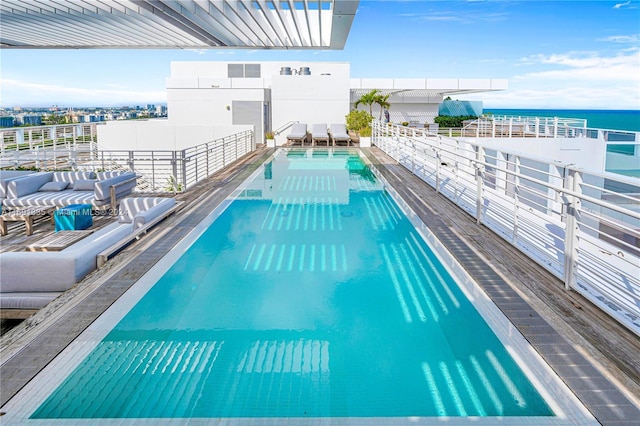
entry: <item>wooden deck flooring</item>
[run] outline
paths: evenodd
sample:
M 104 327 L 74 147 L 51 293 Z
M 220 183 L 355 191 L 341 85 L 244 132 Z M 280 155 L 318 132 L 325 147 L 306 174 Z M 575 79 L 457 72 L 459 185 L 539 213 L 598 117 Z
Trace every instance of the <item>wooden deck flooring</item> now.
M 476 280 L 497 305 L 576 393 L 603 424 L 633 424 L 640 416 L 637 397 L 640 393 L 640 339 L 575 292 L 567 292 L 558 280 L 488 229 L 475 223 L 474 219 L 440 195 L 376 148 L 362 150 L 369 159 L 416 213 Z M 127 264 L 134 263 L 157 248 L 159 240 L 169 248 L 173 241 L 197 223 L 205 210 L 218 203 L 253 169 L 273 151 L 264 148 L 247 156 L 227 169 L 176 197 L 189 205 L 159 226 L 154 232 L 110 261 L 113 271 L 101 271 L 88 277 L 82 285 L 99 287 L 101 281 L 121 267 L 130 282 L 146 267 L 135 266 L 136 275 L 126 270 Z M 38 332 L 38 326 L 50 323 L 49 317 L 65 315 L 63 306 L 58 305 L 44 310 L 31 319 L 21 323 L 5 334 L 1 339 L 2 372 L 20 372 L 20 377 L 3 375 L 1 406 L 31 378 L 19 359 L 31 352 L 42 354 L 37 341 L 46 340 L 52 358 L 57 352 L 43 332 Z M 630 401 L 605 404 L 600 400 L 586 401 L 604 390 L 594 388 L 572 373 L 571 366 L 588 367 L 605 378 L 607 382 Z M 79 334 L 86 325 L 65 324 Z M 110 282 L 122 283 L 116 274 L 115 278 L 109 278 Z M 517 314 L 523 310 L 527 312 L 526 319 Z M 548 337 L 561 336 L 561 341 Z M 14 243 L 24 247 L 24 241 Z

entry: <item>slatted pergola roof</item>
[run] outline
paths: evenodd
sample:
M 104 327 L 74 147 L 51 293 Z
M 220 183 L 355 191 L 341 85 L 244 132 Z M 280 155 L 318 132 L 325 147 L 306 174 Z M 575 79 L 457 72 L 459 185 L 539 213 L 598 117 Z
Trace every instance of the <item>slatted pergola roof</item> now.
M 343 49 L 358 5 L 358 0 L 332 0 L 328 1 L 306 0 L 0 0 L 0 42 L 2 48 L 187 48 L 191 49 L 212 48 L 285 49 Z

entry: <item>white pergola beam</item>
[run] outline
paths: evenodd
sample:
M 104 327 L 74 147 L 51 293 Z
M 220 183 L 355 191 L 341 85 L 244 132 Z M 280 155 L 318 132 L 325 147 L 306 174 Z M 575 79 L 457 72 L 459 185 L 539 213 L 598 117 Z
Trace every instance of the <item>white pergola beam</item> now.
M 290 48 L 340 49 L 344 47 L 358 4 L 357 0 L 103 0 L 1 0 L 0 5 L 0 42 L 3 48 L 221 48 Z

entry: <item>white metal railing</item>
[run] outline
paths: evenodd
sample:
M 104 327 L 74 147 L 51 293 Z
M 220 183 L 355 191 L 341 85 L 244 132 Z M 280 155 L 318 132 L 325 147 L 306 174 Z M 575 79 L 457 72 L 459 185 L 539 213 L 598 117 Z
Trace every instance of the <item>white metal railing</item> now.
M 252 130 L 248 130 L 181 150 L 137 150 L 133 151 L 119 150 L 100 150 L 93 161 L 82 164 L 82 168 L 93 168 L 112 169 L 115 163 L 137 173 L 149 186 L 152 191 L 182 192 L 248 153 L 256 149 Z
M 453 138 L 430 134 L 425 131 L 387 124 L 374 120 L 372 142 L 401 164 L 474 217 L 478 223 L 488 227 L 564 282 L 566 288 L 579 292 L 640 336 L 640 180 L 613 174 L 589 172 L 561 162 L 546 161 Z
M 96 137 L 96 129 L 97 123 L 85 123 L 81 124 L 74 124 L 0 128 L 0 155 L 10 155 L 17 151 L 29 151 L 60 148 L 61 149 L 69 149 L 95 141 Z
M 474 120 L 465 121 L 463 128 L 438 128 L 438 134 L 449 137 L 483 137 L 518 138 L 524 137 L 543 138 L 582 138 L 603 140 L 609 144 L 635 144 L 640 143 L 640 132 L 606 129 L 588 128 L 586 120 L 582 119 L 568 119 L 552 117 L 485 116 Z
M 26 149 L 12 151 L 11 155 L 4 159 L 7 164 L 2 164 L 3 167 L 30 167 L 40 170 L 72 169 L 77 170 L 122 170 L 133 171 L 140 176 L 137 191 L 164 192 L 181 192 L 248 153 L 256 149 L 252 131 L 248 130 L 181 150 L 101 150 L 95 141 L 84 145 L 84 151 L 79 145 L 72 147 L 52 149 L 51 147 L 40 149 L 36 147 L 32 150 Z

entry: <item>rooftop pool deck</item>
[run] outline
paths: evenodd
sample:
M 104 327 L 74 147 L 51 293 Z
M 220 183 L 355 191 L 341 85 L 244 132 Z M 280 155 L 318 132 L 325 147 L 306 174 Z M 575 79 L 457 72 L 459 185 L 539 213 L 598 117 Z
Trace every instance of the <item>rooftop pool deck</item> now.
M 380 151 L 374 148 L 363 150 L 368 159 L 484 291 L 598 420 L 602 424 L 636 424 L 640 412 L 636 395 L 640 395 L 639 339 L 574 292 L 565 292 L 560 282 L 485 228 L 476 225 L 474 220 L 424 184 Z M 108 263 L 107 267 L 92 274 L 79 285 L 33 317 L 4 334 L 1 341 L 0 354 L 2 358 L 0 397 L 4 413 L 6 403 L 58 354 L 217 206 L 274 151 L 261 149 L 176 198 L 187 202 L 188 206 L 159 225 L 140 241 L 126 249 Z

